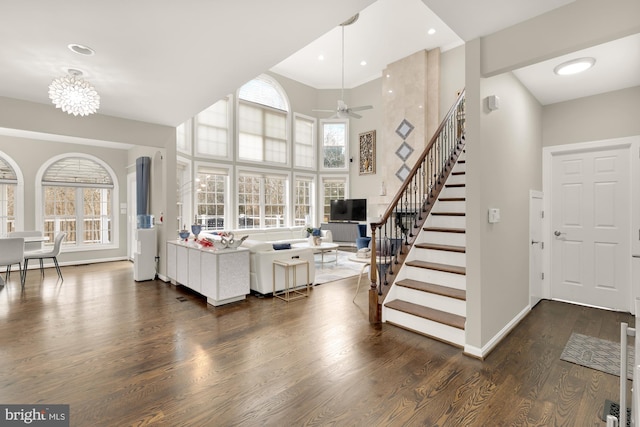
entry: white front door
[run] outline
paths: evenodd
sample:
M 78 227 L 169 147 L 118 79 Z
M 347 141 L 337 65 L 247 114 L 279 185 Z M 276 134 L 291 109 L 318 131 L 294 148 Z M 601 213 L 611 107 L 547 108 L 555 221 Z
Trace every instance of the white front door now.
M 572 153 L 554 155 L 552 160 L 551 243 L 552 298 L 590 305 L 628 311 L 631 299 L 630 272 L 630 208 L 630 151 L 628 146 L 614 149 L 595 149 Z
M 530 243 L 529 266 L 530 304 L 532 308 L 541 300 L 544 295 L 543 288 L 543 282 L 544 278 L 543 271 L 543 258 L 542 253 L 544 246 L 542 227 L 543 219 L 543 204 L 542 193 L 537 191 L 530 191 L 530 209 L 529 214 L 530 228 L 529 235 Z

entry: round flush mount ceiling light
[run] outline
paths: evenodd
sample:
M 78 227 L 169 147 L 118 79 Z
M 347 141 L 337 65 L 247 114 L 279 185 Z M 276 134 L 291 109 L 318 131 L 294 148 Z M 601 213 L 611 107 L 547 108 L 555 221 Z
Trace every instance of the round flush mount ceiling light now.
M 570 75 L 579 73 L 585 71 L 590 68 L 593 67 L 596 61 L 595 58 L 590 57 L 586 57 L 568 61 L 558 65 L 554 69 L 554 73 L 558 75 Z
M 95 51 L 91 48 L 83 45 L 77 44 L 70 44 L 69 43 L 68 48 L 75 53 L 86 56 L 91 56 L 95 54 Z

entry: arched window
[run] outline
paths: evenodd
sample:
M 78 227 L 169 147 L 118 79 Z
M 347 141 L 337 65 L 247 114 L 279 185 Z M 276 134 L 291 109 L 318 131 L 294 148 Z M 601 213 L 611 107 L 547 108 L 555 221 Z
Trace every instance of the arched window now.
M 238 110 L 238 159 L 242 161 L 261 162 L 285 166 L 288 162 L 288 120 L 289 106 L 285 92 L 275 80 L 266 75 L 262 75 L 242 86 L 238 92 L 239 103 Z
M 113 171 L 102 161 L 92 156 L 81 154 L 67 154 L 53 159 L 39 171 L 43 203 L 42 220 L 45 236 L 49 237 L 49 242 L 53 242 L 55 235 L 63 231 L 67 233 L 64 243 L 65 247 L 77 247 L 82 248 L 112 246 L 118 233 L 113 212 L 116 184 Z
M 19 205 L 21 205 L 21 191 L 19 191 L 19 184 L 22 185 L 22 178 L 18 169 L 14 162 L 1 152 L 0 154 L 0 237 L 4 237 L 9 233 L 21 227 L 17 227 L 17 223 L 16 213 L 23 214 L 22 209 Z

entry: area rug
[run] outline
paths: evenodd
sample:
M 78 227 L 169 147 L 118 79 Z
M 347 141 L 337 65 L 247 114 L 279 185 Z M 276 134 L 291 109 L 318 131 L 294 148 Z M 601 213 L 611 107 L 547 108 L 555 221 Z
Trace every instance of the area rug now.
M 620 376 L 620 344 L 615 342 L 576 333 L 572 333 L 561 355 L 560 359 L 610 374 Z M 634 356 L 634 347 L 628 346 L 627 354 L 628 368 L 627 366 L 628 379 L 632 379 L 633 364 Z
M 349 256 L 355 256 L 355 253 L 338 250 L 338 263 L 335 262 L 335 252 L 325 252 L 324 257 L 324 263 L 321 262 L 321 254 L 314 254 L 315 262 L 315 284 L 321 284 L 357 275 L 360 273 L 364 264 L 363 263 L 355 262 L 349 260 Z

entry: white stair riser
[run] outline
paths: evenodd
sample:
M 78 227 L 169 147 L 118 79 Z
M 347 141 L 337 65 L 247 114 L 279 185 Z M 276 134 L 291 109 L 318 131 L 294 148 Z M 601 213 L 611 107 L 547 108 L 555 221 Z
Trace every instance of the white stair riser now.
M 466 205 L 465 201 L 443 201 L 439 200 L 433 207 L 431 212 L 457 212 L 462 213 L 466 212 Z
M 444 244 L 458 246 L 466 246 L 466 233 L 453 233 L 430 231 L 423 231 L 419 236 L 416 242 L 422 242 L 440 244 Z
M 466 187 L 445 187 L 441 192 L 438 197 L 466 197 Z
M 448 178 L 447 180 L 447 184 L 464 184 L 465 182 L 465 175 L 455 175 L 451 174 Z
M 453 172 L 462 172 L 466 171 L 466 163 L 456 163 L 453 168 L 452 171 Z M 463 158 L 459 158 L 459 162 L 461 160 L 466 160 Z
M 383 306 L 382 312 L 383 316 L 383 322 L 389 322 L 397 324 L 421 333 L 427 335 L 461 346 L 465 345 L 465 331 L 438 323 L 402 312 L 388 308 Z
M 466 218 L 463 216 L 454 216 L 434 215 L 430 215 L 427 219 L 425 223 L 425 227 L 433 227 L 456 228 L 460 228 L 465 229 L 466 223 Z
M 455 314 L 461 316 L 466 317 L 466 301 L 456 299 L 417 290 L 400 286 L 396 286 L 397 289 L 395 299 L 406 301 L 445 312 Z
M 418 260 L 443 264 L 464 267 L 466 266 L 466 254 L 464 253 L 431 249 L 426 249 L 415 247 L 407 259 L 407 261 L 412 260 Z
M 402 275 L 398 275 L 398 278 L 406 278 L 426 282 L 449 287 L 457 289 L 466 290 L 466 276 L 458 274 L 409 266 L 405 264 L 402 269 Z

